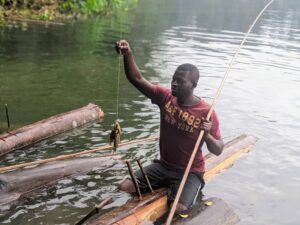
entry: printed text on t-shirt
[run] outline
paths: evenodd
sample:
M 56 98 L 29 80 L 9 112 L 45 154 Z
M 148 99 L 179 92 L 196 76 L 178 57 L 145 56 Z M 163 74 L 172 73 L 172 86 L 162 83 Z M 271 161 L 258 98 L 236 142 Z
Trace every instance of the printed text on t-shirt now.
M 177 128 L 181 130 L 185 130 L 191 132 L 193 132 L 193 128 L 199 128 L 201 123 L 201 118 L 195 116 L 186 111 L 184 111 L 180 108 L 176 106 L 172 105 L 171 100 L 165 104 L 165 107 L 164 107 L 167 112 L 169 112 L 169 116 L 166 114 L 165 120 L 172 125 L 177 126 Z M 177 124 L 175 124 L 177 119 L 179 119 L 178 120 Z M 173 117 L 171 119 L 170 115 L 171 116 Z

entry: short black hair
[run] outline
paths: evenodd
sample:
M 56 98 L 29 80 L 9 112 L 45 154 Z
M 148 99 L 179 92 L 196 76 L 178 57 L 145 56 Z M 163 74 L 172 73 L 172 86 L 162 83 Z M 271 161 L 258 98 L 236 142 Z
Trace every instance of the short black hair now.
M 178 66 L 176 70 L 178 71 L 189 72 L 189 75 L 192 75 L 193 78 L 196 83 L 198 82 L 200 74 L 198 69 L 195 65 L 187 63 L 183 64 L 179 66 Z

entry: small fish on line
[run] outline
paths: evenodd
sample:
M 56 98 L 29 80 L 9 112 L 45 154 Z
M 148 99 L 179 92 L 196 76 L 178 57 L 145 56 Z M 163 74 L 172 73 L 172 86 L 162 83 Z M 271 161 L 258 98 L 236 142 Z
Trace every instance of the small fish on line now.
M 116 121 L 114 125 L 114 127 L 110 134 L 109 139 L 109 144 L 112 145 L 113 143 L 113 153 L 115 152 L 121 140 L 121 127 L 118 121 Z

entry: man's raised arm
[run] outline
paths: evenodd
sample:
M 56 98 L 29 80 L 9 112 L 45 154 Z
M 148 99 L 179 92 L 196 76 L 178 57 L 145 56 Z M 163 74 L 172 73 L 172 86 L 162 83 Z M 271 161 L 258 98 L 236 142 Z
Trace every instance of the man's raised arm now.
M 125 40 L 120 40 L 120 41 L 116 43 L 116 49 L 118 53 L 123 55 L 125 72 L 126 76 L 130 83 L 131 83 L 142 93 L 147 97 L 151 97 L 152 89 L 153 84 L 144 78 L 140 72 L 138 67 L 135 62 L 131 49 L 128 42 Z

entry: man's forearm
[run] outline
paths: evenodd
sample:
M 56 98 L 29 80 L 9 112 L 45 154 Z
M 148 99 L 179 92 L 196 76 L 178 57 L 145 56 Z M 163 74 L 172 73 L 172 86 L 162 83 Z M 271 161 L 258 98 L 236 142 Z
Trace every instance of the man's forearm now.
M 141 79 L 142 79 L 142 76 L 137 65 L 136 64 L 132 53 L 131 52 L 126 55 L 124 55 L 124 67 L 126 76 L 129 81 L 134 85 Z
M 120 41 L 116 43 L 116 48 L 117 52 L 122 54 L 124 58 L 124 65 L 126 76 L 130 83 L 131 83 L 142 93 L 147 97 L 151 97 L 152 89 L 153 85 L 143 77 L 139 70 L 139 69 L 135 62 L 132 52 L 128 43 L 126 40 L 120 40 Z
M 142 93 L 146 96 L 149 97 L 151 97 L 152 89 L 152 84 L 144 78 L 140 72 L 138 67 L 135 62 L 132 52 L 127 53 L 129 54 L 124 55 L 124 65 L 126 76 L 130 83 L 131 83 Z
M 207 134 L 205 138 L 205 140 L 208 150 L 212 153 L 216 155 L 220 155 L 222 153 L 224 146 L 224 144 L 222 140 L 218 140 L 214 138 L 211 134 Z

